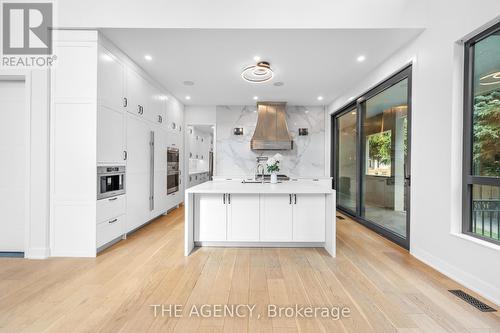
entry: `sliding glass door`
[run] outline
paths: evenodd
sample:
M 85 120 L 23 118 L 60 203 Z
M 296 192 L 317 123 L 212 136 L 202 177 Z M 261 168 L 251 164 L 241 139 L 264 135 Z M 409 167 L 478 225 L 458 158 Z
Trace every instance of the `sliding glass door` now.
M 337 113 L 333 115 L 333 147 L 334 185 L 337 192 L 338 208 L 353 216 L 358 221 L 406 248 L 409 247 L 410 142 L 411 78 L 411 66 L 380 84 Z
M 337 131 L 336 130 L 338 143 L 336 153 L 338 157 L 337 192 L 337 204 L 344 209 L 349 211 L 355 213 L 357 209 L 357 122 L 357 110 L 354 108 L 338 116 L 336 121 Z

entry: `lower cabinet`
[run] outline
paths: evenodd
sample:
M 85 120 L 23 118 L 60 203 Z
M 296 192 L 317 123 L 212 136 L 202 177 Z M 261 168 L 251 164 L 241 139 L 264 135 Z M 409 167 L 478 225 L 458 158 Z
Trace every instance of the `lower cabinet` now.
M 195 241 L 273 242 L 325 242 L 325 231 L 326 203 L 324 194 L 195 194 Z
M 261 204 L 260 211 L 261 223 L 260 236 L 260 240 L 265 241 L 291 241 L 292 239 L 293 228 L 292 223 L 293 222 L 292 215 L 292 203 L 290 194 L 261 194 L 260 199 Z
M 259 230 L 259 195 L 251 194 L 226 194 L 227 216 L 227 241 L 260 241 Z
M 227 236 L 226 229 L 226 217 L 227 213 L 226 211 L 225 194 L 204 194 L 202 195 L 196 195 L 195 206 L 198 213 L 195 217 L 195 241 L 226 241 Z
M 325 242 L 325 228 L 326 206 L 325 195 L 311 194 L 293 194 L 293 224 L 293 241 L 314 242 Z

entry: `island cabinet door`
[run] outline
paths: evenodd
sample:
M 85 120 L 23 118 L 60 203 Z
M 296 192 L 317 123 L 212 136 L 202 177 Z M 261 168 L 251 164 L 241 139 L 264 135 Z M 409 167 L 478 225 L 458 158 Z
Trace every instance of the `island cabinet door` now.
M 265 241 L 278 242 L 283 241 L 287 242 L 292 240 L 292 206 L 290 194 L 261 194 L 261 200 L 260 213 L 261 217 L 260 222 L 260 240 Z
M 312 242 L 325 242 L 325 211 L 326 207 L 325 196 L 324 194 L 295 194 L 293 197 L 293 241 Z
M 259 241 L 259 222 L 260 218 L 259 213 L 259 194 L 229 194 L 227 198 L 227 207 L 228 217 L 227 221 L 228 225 L 228 241 Z
M 224 194 L 195 194 L 195 241 L 227 241 L 226 232 L 226 220 L 227 215 L 226 208 L 226 199 Z

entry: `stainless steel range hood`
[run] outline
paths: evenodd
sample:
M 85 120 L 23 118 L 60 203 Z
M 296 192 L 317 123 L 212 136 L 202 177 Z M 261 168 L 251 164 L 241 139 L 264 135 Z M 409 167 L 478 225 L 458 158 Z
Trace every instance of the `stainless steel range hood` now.
M 257 102 L 258 114 L 258 118 L 256 128 L 251 141 L 251 150 L 289 150 L 293 149 L 293 140 L 289 133 L 286 118 L 286 103 L 282 102 Z

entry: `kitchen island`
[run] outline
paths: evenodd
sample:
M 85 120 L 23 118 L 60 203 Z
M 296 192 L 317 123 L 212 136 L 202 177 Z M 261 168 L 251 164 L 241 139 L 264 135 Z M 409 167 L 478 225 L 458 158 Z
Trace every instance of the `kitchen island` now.
M 324 247 L 331 256 L 335 256 L 336 213 L 335 191 L 331 189 L 329 181 L 298 180 L 275 184 L 265 183 L 244 183 L 234 180 L 232 181 L 210 181 L 187 189 L 185 193 L 185 255 L 187 256 L 198 246 L 239 247 Z

